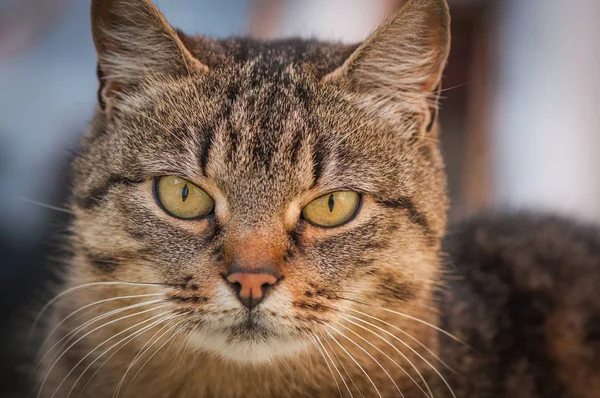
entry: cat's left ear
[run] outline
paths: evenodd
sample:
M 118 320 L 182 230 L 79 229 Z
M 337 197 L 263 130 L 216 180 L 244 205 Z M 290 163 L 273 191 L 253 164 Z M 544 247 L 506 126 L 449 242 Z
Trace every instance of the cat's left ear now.
M 408 112 L 422 115 L 423 132 L 432 128 L 437 110 L 438 90 L 450 47 L 450 18 L 446 0 L 408 0 L 405 5 L 389 18 L 354 51 L 342 66 L 324 77 L 324 81 L 341 86 L 348 90 L 365 94 L 365 104 L 380 113 L 393 117 Z
M 163 76 L 174 76 L 205 71 L 209 69 L 193 56 L 178 37 L 177 33 L 169 24 L 157 8 L 148 0 L 92 0 L 91 11 L 91 19 L 92 33 L 98 57 L 98 73 L 100 81 L 99 99 L 101 107 L 110 109 L 111 99 L 119 93 L 133 88 L 145 79 Z

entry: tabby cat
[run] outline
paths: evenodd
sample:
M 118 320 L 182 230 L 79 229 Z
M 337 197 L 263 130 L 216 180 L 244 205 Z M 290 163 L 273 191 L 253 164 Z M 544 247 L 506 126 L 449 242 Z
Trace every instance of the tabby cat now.
M 523 216 L 479 219 L 455 228 L 443 247 L 448 202 L 436 120 L 439 87 L 450 44 L 448 9 L 445 0 L 410 0 L 358 46 L 303 40 L 261 41 L 243 38 L 219 40 L 187 35 L 172 28 L 148 0 L 92 0 L 92 30 L 98 57 L 98 106 L 74 164 L 74 179 L 70 208 L 74 215 L 69 230 L 69 256 L 63 289 L 41 312 L 45 333 L 37 369 L 39 397 L 594 397 L 600 396 L 600 305 L 595 294 L 600 282 L 600 233 L 557 219 Z

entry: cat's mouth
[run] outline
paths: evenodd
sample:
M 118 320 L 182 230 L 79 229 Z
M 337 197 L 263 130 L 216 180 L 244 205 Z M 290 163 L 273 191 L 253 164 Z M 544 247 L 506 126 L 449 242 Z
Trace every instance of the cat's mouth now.
M 225 360 L 245 364 L 259 364 L 268 362 L 276 358 L 295 355 L 303 349 L 305 345 L 298 337 L 277 332 L 271 328 L 255 323 L 246 321 L 224 329 L 198 330 L 191 339 L 197 349 L 214 353 Z
M 256 314 L 249 314 L 236 319 L 231 319 L 225 324 L 211 325 L 204 323 L 203 327 L 197 328 L 191 338 L 193 345 L 197 349 L 210 352 L 217 355 L 225 360 L 246 364 L 258 364 L 267 362 L 280 357 L 295 355 L 304 348 L 305 344 L 297 333 L 293 333 L 286 327 L 280 327 L 261 316 Z
M 277 334 L 272 328 L 268 327 L 258 320 L 257 317 L 250 314 L 247 318 L 239 323 L 225 329 L 233 338 L 254 340 L 262 338 L 264 339 L 277 336 Z

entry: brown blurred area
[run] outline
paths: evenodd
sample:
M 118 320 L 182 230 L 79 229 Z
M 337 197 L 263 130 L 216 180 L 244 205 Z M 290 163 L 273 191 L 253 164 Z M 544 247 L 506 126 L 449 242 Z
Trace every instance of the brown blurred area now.
M 24 0 L 20 1 L 9 1 L 7 5 L 3 5 L 8 9 L 0 14 L 0 61 L 18 55 L 36 43 L 39 39 L 52 24 L 55 19 L 64 9 L 64 6 L 71 0 L 54 0 L 50 1 L 40 0 Z

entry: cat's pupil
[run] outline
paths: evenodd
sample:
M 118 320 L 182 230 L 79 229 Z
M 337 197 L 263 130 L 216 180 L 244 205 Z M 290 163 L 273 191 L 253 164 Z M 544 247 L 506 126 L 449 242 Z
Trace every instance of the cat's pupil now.
M 189 193 L 189 189 L 187 184 L 183 186 L 182 193 L 182 201 L 185 202 L 188 197 Z
M 332 212 L 335 204 L 334 196 L 335 195 L 331 194 L 328 199 L 328 203 L 329 211 Z

